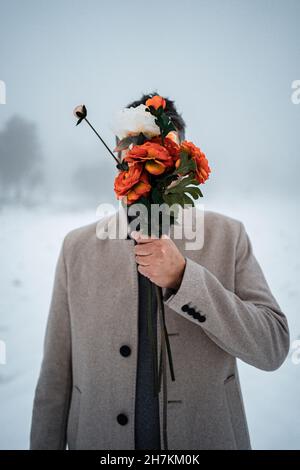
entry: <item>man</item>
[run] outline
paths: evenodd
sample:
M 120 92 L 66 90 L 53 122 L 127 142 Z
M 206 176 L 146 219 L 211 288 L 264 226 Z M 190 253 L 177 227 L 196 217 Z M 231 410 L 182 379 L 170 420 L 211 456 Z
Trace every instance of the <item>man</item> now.
M 289 330 L 286 318 L 272 294 L 253 252 L 251 243 L 244 226 L 240 221 L 217 213 L 206 211 L 203 215 L 204 244 L 199 249 L 188 249 L 188 241 L 198 219 L 199 209 L 193 209 L 191 227 L 187 226 L 181 239 L 176 238 L 172 227 L 169 237 L 154 239 L 142 237 L 137 233 L 120 230 L 115 238 L 114 228 L 124 226 L 124 209 L 122 205 L 118 212 L 92 224 L 71 231 L 65 237 L 58 260 L 44 346 L 44 355 L 34 400 L 30 444 L 31 449 L 117 449 L 154 448 L 181 450 L 202 449 L 251 449 L 251 445 L 240 386 L 236 358 L 267 371 L 275 370 L 284 362 L 289 350 Z M 161 393 L 157 402 L 151 401 L 148 410 L 147 405 L 150 396 L 144 386 L 150 373 L 142 374 L 149 358 L 145 345 L 146 337 L 140 342 L 139 333 L 144 334 L 139 328 L 143 320 L 143 284 L 141 275 L 162 287 L 168 333 L 172 352 L 176 380 L 172 381 L 168 371 L 167 379 L 168 401 L 163 403 Z M 179 140 L 184 138 L 184 124 L 173 103 L 168 99 L 166 109 L 176 122 Z M 167 413 L 167 443 L 162 429 L 164 411 Z M 145 102 L 149 95 L 144 95 L 134 106 Z M 157 322 L 157 338 L 160 339 L 160 322 Z M 98 233 L 106 233 L 108 238 L 101 237 Z M 147 431 L 143 436 L 143 422 Z

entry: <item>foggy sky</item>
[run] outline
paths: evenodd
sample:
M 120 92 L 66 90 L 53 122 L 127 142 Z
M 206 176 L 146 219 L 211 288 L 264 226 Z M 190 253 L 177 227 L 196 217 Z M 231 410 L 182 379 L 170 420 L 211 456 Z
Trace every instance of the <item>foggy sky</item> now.
M 56 0 L 50 2 L 45 0 L 0 0 L 0 79 L 6 82 L 7 105 L 0 105 L 0 129 L 15 114 L 34 121 L 37 125 L 47 167 L 47 176 L 53 188 L 61 190 L 79 165 L 100 164 L 103 171 L 99 172 L 99 185 L 112 181 L 116 171 L 113 159 L 84 123 L 76 128 L 72 112 L 75 105 L 85 103 L 88 109 L 90 119 L 112 149 L 115 142 L 109 124 L 114 112 L 142 94 L 156 90 L 162 95 L 174 99 L 187 124 L 186 138 L 202 148 L 209 160 L 212 173 L 203 190 L 206 196 L 229 193 L 251 197 L 255 194 L 274 194 L 275 198 L 298 196 L 300 126 L 300 105 L 291 104 L 291 82 L 300 78 L 300 1 L 259 0 L 255 1 L 233 0 L 142 1 Z

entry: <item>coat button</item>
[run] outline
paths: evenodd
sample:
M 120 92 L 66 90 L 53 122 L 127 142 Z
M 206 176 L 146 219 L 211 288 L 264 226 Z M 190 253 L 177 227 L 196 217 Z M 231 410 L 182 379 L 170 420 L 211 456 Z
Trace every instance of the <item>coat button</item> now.
M 125 414 L 121 413 L 119 415 L 118 413 L 117 420 L 120 425 L 126 425 L 128 421 L 128 417 Z
M 183 312 L 187 312 L 190 308 L 188 304 L 184 304 L 181 308 L 181 309 Z
M 199 312 L 195 312 L 197 311 L 193 308 L 189 308 L 188 311 L 189 314 L 193 315 L 197 313 Z
M 198 321 L 201 322 L 205 322 L 206 320 L 206 316 L 204 315 L 199 315 Z
M 124 345 L 120 347 L 120 354 L 125 357 L 128 357 L 131 353 L 131 349 L 128 345 Z

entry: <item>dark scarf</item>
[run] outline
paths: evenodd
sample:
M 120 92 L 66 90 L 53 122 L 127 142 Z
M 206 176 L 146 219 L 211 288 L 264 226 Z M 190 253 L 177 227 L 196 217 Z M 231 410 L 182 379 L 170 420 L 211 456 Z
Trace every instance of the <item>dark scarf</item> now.
M 160 433 L 159 400 L 158 395 L 154 393 L 154 374 L 152 358 L 152 351 L 147 328 L 147 297 L 151 283 L 148 278 L 138 272 L 138 294 L 139 298 L 138 315 L 138 356 L 136 376 L 135 424 L 135 449 L 152 450 L 161 450 Z M 154 288 L 152 288 L 152 312 L 154 340 L 157 346 L 157 301 Z M 135 217 L 128 216 L 128 223 Z
M 162 294 L 162 289 L 151 282 L 149 279 L 137 272 L 138 274 L 139 292 L 138 353 L 138 365 L 137 367 L 135 428 L 136 448 L 151 449 L 157 449 L 161 450 L 160 431 L 159 393 L 162 383 L 163 403 L 163 441 L 164 449 L 168 450 L 167 435 L 167 385 L 166 358 L 168 353 L 168 359 L 172 381 L 175 381 L 175 377 L 170 346 L 166 324 Z M 161 344 L 159 367 L 157 363 L 158 356 L 157 345 L 157 321 L 160 320 L 161 336 L 160 340 Z M 127 214 L 129 224 L 135 218 Z M 139 223 L 135 230 L 140 230 Z M 159 319 L 156 317 L 159 311 Z
M 135 449 L 146 449 L 148 450 L 161 449 L 160 436 L 159 409 L 159 401 L 158 394 L 154 394 L 154 378 L 152 360 L 152 350 L 147 331 L 147 320 L 146 316 L 147 300 L 147 289 L 149 282 L 147 278 L 138 272 L 139 290 L 138 335 L 138 357 L 136 389 L 135 416 Z M 152 290 L 152 314 L 155 340 L 157 343 L 157 302 L 154 288 Z

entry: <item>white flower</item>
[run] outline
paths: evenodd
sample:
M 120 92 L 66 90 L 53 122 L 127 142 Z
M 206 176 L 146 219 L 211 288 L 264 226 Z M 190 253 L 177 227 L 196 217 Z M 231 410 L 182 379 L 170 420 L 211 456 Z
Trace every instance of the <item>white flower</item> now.
M 114 121 L 110 127 L 114 134 L 119 137 L 119 139 L 132 135 L 137 135 L 141 132 L 143 132 L 147 138 L 151 138 L 160 134 L 160 130 L 155 121 L 155 117 L 149 112 L 145 111 L 146 107 L 143 103 L 136 107 L 125 108 L 117 112 L 115 115 Z

